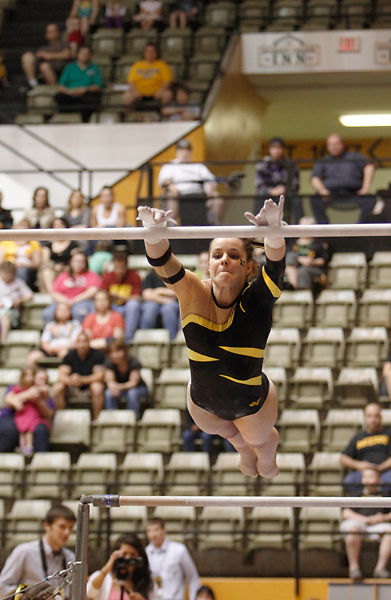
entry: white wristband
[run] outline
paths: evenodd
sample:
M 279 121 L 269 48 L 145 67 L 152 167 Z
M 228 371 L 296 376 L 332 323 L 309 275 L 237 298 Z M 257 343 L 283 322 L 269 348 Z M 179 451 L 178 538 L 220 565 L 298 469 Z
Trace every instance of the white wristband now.
M 276 249 L 281 248 L 284 244 L 284 237 L 280 235 L 276 235 L 278 236 L 272 236 L 270 237 L 266 236 L 264 241 L 266 245 L 274 249 Z

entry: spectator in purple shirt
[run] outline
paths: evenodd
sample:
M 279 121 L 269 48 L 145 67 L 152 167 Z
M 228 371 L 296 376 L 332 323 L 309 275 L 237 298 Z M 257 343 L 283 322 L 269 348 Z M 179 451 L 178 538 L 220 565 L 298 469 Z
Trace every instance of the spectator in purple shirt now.
M 256 164 L 256 185 L 258 196 L 255 208 L 255 214 L 260 211 L 266 198 L 271 198 L 278 204 L 280 195 L 284 195 L 285 199 L 285 209 L 288 220 L 292 223 L 298 223 L 303 214 L 301 199 L 298 195 L 299 183 L 299 170 L 297 165 L 290 159 L 286 155 L 286 147 L 283 139 L 277 137 L 270 139 L 269 146 L 269 154 L 261 161 Z

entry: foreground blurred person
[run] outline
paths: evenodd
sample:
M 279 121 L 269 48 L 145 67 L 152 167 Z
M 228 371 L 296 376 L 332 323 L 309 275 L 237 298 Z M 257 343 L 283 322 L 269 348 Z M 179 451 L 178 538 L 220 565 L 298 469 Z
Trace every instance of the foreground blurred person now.
M 194 273 L 185 270 L 173 255 L 164 229 L 171 213 L 139 206 L 139 217 L 154 236 L 145 242 L 148 260 L 168 287 L 173 290 L 179 300 L 183 329 L 188 349 L 191 377 L 188 389 L 188 409 L 195 423 L 206 433 L 217 434 L 229 441 L 240 454 L 240 469 L 244 475 L 255 477 L 259 475 L 270 478 L 278 474 L 276 459 L 278 434 L 274 426 L 277 415 L 277 396 L 275 387 L 262 371 L 263 357 L 272 322 L 272 306 L 281 293 L 285 262 L 285 242 L 280 230 L 284 200 L 282 195 L 279 205 L 268 199 L 257 216 L 246 212 L 246 216 L 253 224 L 275 226 L 275 233 L 265 238 L 266 263 L 254 281 L 253 245 L 250 241 L 237 238 L 217 239 L 211 241 L 209 261 L 210 280 L 201 281 Z
M 13 592 L 21 584 L 32 584 L 40 582 L 49 575 L 66 568 L 69 562 L 75 561 L 74 553 L 65 547 L 71 533 L 76 520 L 74 513 L 67 506 L 59 505 L 49 510 L 45 517 L 44 526 L 45 534 L 41 539 L 21 544 L 15 547 L 6 561 L 0 575 L 0 596 L 3 597 Z M 63 578 L 59 577 L 51 580 L 51 584 L 57 586 L 63 582 Z M 70 590 L 67 586 L 64 591 L 65 598 L 70 598 Z
M 130 533 L 119 537 L 116 541 L 109 559 L 103 567 L 91 575 L 87 585 L 87 597 L 91 600 L 158 600 L 159 597 L 154 589 L 148 559 L 143 546 L 137 535 Z
M 360 566 L 360 558 L 362 543 L 365 535 L 367 539 L 380 541 L 378 557 L 373 576 L 381 578 L 389 578 L 391 574 L 386 568 L 391 555 L 391 513 L 390 508 L 363 507 L 361 508 L 345 508 L 342 513 L 343 521 L 341 525 L 341 531 L 346 534 L 345 542 L 349 565 L 349 576 L 356 581 L 363 578 Z M 378 471 L 372 468 L 366 468 L 362 474 L 363 491 L 361 495 L 365 497 L 378 497 L 382 495 L 380 491 L 380 475 Z

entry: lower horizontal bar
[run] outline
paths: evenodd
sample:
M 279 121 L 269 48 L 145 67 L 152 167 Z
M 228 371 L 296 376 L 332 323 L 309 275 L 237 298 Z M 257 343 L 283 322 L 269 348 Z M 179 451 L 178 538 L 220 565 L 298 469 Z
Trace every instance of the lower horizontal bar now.
M 82 503 L 91 503 L 95 506 L 108 508 L 122 506 L 147 506 L 151 507 L 162 506 L 186 506 L 203 507 L 207 506 L 228 507 L 337 507 L 343 508 L 370 507 L 391 508 L 391 497 L 304 497 L 300 496 L 272 497 L 266 496 L 262 497 L 212 496 L 129 496 L 107 495 L 86 495 L 81 498 Z
M 169 227 L 164 230 L 164 238 L 169 239 L 206 239 L 219 237 L 226 238 L 236 237 L 241 238 L 263 238 L 269 233 L 281 230 L 281 234 L 286 238 L 311 237 L 364 237 L 391 236 L 391 222 L 382 224 L 349 224 L 327 225 L 286 225 L 280 228 L 248 226 L 201 226 Z M 41 241 L 68 240 L 142 240 L 154 235 L 147 228 L 139 227 L 123 227 L 121 228 L 83 228 L 61 229 L 22 229 L 0 230 L 0 240 L 22 240 L 26 241 L 35 240 Z

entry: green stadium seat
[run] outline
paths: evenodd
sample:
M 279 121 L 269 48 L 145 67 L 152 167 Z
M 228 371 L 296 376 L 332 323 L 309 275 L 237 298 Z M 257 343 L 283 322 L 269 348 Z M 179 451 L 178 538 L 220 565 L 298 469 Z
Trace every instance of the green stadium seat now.
M 290 399 L 295 408 L 315 408 L 320 409 L 324 408 L 330 403 L 333 398 L 333 378 L 331 369 L 327 368 L 310 368 L 298 367 L 295 372 L 290 383 L 291 390 L 290 395 Z
M 341 510 L 336 507 L 303 507 L 300 512 L 300 529 L 301 533 L 300 540 L 300 547 L 303 549 L 313 549 L 321 548 L 336 551 L 340 549 L 341 537 L 339 532 L 341 516 Z
M 293 516 L 293 509 L 289 507 L 254 507 L 251 511 L 246 520 L 247 538 L 246 551 L 259 550 L 265 548 L 275 548 L 279 549 L 290 550 L 292 546 Z
M 51 443 L 57 447 L 80 445 L 89 447 L 90 443 L 90 431 L 91 415 L 89 409 L 63 409 L 56 411 L 54 416 L 50 438 Z
M 131 343 L 131 348 L 132 352 L 140 361 L 142 366 L 160 370 L 168 365 L 170 343 L 169 332 L 164 329 L 148 329 L 140 330 L 139 328 L 136 332 Z
M 134 411 L 125 409 L 111 410 L 104 409 L 99 414 L 96 420 L 92 423 L 91 450 L 94 452 L 125 452 L 132 451 L 135 446 L 136 417 Z
M 82 123 L 82 118 L 80 112 L 73 112 L 65 113 L 59 112 L 52 115 L 49 120 L 50 124 L 78 124 Z
M 371 328 L 355 327 L 352 331 L 347 339 L 346 344 L 347 348 L 346 355 L 346 365 L 353 367 L 372 367 L 379 368 L 385 360 L 388 354 L 389 341 L 387 331 L 384 327 L 375 327 Z
M 41 500 L 21 499 L 14 502 L 10 511 L 6 517 L 6 546 L 10 549 L 19 544 L 37 539 L 41 536 L 44 529 L 43 525 L 45 517 L 51 506 L 50 500 Z
M 26 497 L 31 498 L 40 498 L 44 499 L 51 498 L 57 498 L 57 499 L 69 497 L 71 489 L 67 485 L 71 478 L 71 460 L 69 452 L 38 452 L 34 454 L 31 463 L 27 466 L 26 481 Z
M 283 452 L 277 453 L 277 463 L 280 473 L 271 480 L 261 479 L 261 495 L 286 496 L 296 495 L 299 491 L 300 496 L 303 492 L 303 485 L 305 478 L 305 463 L 303 453 L 293 451 L 288 453 Z M 296 449 L 300 449 L 299 443 Z M 308 411 L 299 411 L 303 413 Z
M 137 442 L 137 450 L 144 452 L 148 451 L 155 452 L 171 452 L 179 450 L 181 443 L 181 422 L 180 411 L 176 409 L 146 409 L 139 423 Z
M 13 499 L 16 498 L 22 498 L 24 495 L 24 488 L 23 484 L 24 482 L 25 460 L 24 455 L 13 452 L 14 453 L 0 453 L 0 497 Z
M 89 494 L 105 494 L 114 492 L 113 485 L 116 481 L 117 460 L 115 453 L 81 453 L 74 467 L 73 485 L 71 495 L 72 498 L 79 498 L 88 491 Z
M 11 330 L 9 333 L 5 342 L 2 346 L 0 352 L 0 361 L 9 368 L 22 368 L 26 366 L 27 356 L 35 348 L 39 347 L 40 341 L 40 333 L 35 330 Z
M 162 485 L 164 482 L 163 459 L 162 454 L 157 452 L 142 453 L 142 452 L 127 453 L 122 464 L 119 465 L 119 489 L 118 491 L 120 495 L 162 495 Z
M 310 327 L 303 341 L 302 365 L 306 367 L 320 367 L 337 368 L 341 367 L 344 358 L 345 344 L 343 329 L 336 327 Z
M 337 380 L 335 384 L 334 393 L 334 402 L 341 407 L 348 408 L 363 408 L 369 401 L 378 399 L 379 389 L 379 383 L 376 368 L 372 367 L 365 368 L 350 368 L 346 367 L 341 369 Z
M 319 443 L 320 431 L 320 425 L 318 413 L 315 409 L 301 409 L 299 410 L 285 409 L 278 421 L 278 426 L 280 437 L 280 447 L 283 452 L 300 452 L 309 453 L 317 449 Z
M 391 290 L 367 289 L 363 293 L 359 301 L 358 316 L 358 326 L 371 327 L 381 326 L 391 329 Z
M 323 451 L 330 452 L 340 452 L 345 448 L 351 437 L 360 431 L 363 426 L 363 411 L 359 409 L 330 409 L 323 423 L 322 447 Z
M 37 112 L 45 115 L 49 115 L 57 110 L 57 105 L 53 96 L 58 93 L 58 85 L 39 85 L 27 92 L 26 99 L 26 104 L 29 112 Z
M 297 367 L 299 360 L 301 347 L 301 343 L 299 329 L 295 328 L 272 328 L 269 336 L 264 358 L 264 364 L 266 369 L 270 367 L 282 367 L 288 369 L 293 369 Z
M 14 122 L 14 124 L 19 125 L 37 125 L 42 124 L 46 121 L 43 114 L 38 114 L 31 112 L 29 113 L 21 113 L 15 117 Z
M 343 289 L 362 290 L 365 288 L 367 276 L 367 262 L 365 253 L 361 252 L 357 252 L 351 253 L 335 252 L 328 266 L 328 271 L 327 275 L 328 281 L 328 287 L 331 289 Z
M 122 52 L 123 42 L 123 33 L 122 29 L 115 28 L 111 29 L 105 28 L 100 28 L 93 33 L 91 37 L 91 46 L 93 55 L 107 56 L 109 57 L 120 56 Z
M 155 406 L 158 408 L 177 408 L 184 411 L 186 408 L 187 388 L 190 378 L 190 372 L 189 368 L 178 369 L 176 368 L 164 368 L 155 382 Z
M 240 458 L 238 452 L 220 452 L 212 469 L 212 477 L 213 495 L 218 496 L 251 496 L 256 495 L 257 485 L 258 479 L 247 477 L 242 474 L 239 469 L 239 462 Z
M 284 291 L 281 295 L 273 310 L 273 321 L 275 327 L 295 327 L 300 329 L 304 329 L 308 327 L 312 324 L 313 312 L 314 305 L 312 292 L 308 290 L 300 290 L 298 291 Z
M 198 522 L 199 527 L 198 542 L 198 550 L 203 551 L 213 548 L 242 550 L 243 544 L 243 537 L 242 532 L 244 528 L 244 509 L 240 507 L 218 507 L 208 506 L 203 508 L 200 514 Z
M 21 369 L 9 369 L 3 368 L 5 369 L 0 369 L 0 407 L 4 407 L 4 399 L 5 393 L 9 386 L 19 383 L 21 373 Z
M 343 468 L 340 462 L 340 452 L 316 452 L 313 456 L 310 464 L 307 469 L 308 477 L 308 491 L 309 495 L 318 496 L 343 496 L 343 488 L 342 484 L 343 476 Z
M 206 495 L 208 490 L 208 483 L 210 467 L 209 458 L 209 454 L 202 452 L 174 452 L 171 456 L 170 460 L 166 468 L 165 475 L 166 495 L 183 495 L 190 496 L 198 495 Z
M 284 408 L 289 399 L 289 393 L 287 373 L 285 368 L 281 367 L 268 367 L 264 369 L 264 371 L 274 384 L 276 386 L 279 406 L 280 408 Z
M 378 251 L 373 254 L 372 260 L 369 264 L 368 284 L 369 288 L 381 289 L 383 288 L 387 289 L 390 287 L 391 275 L 391 251 Z
M 350 329 L 355 325 L 357 308 L 356 296 L 353 290 L 322 290 L 315 303 L 315 325 L 323 327 L 341 327 L 344 329 Z
M 159 506 L 154 509 L 153 516 L 163 519 L 165 523 L 165 527 L 168 537 L 173 540 L 184 544 L 192 550 L 194 549 L 195 542 L 193 532 L 196 525 L 196 514 L 195 507 L 189 506 L 180 506 L 176 507 L 166 506 Z

